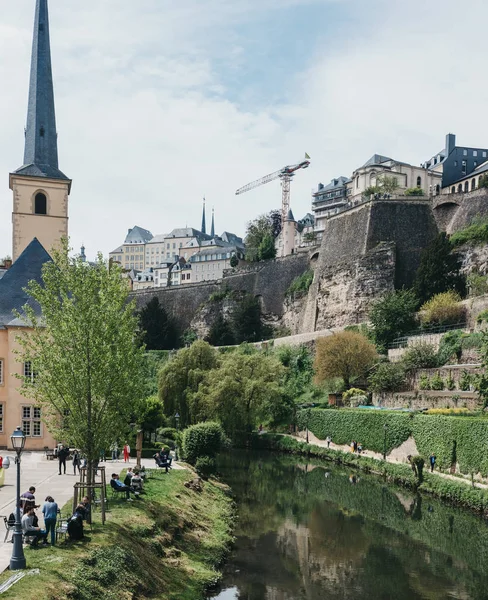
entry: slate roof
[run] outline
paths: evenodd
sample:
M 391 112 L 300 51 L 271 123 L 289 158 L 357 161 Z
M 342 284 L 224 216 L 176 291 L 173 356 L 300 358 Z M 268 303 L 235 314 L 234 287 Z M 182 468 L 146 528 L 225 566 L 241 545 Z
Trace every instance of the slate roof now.
M 120 246 L 118 247 L 109 253 L 109 254 L 122 253 L 123 251 L 123 246 Z
M 169 234 L 165 236 L 165 239 L 177 238 L 188 237 L 195 237 L 199 239 L 203 239 L 207 240 L 210 239 L 210 235 L 207 234 L 195 229 L 190 227 L 184 228 L 177 228 L 172 230 Z
M 286 221 L 295 221 L 294 216 L 291 209 L 289 209 L 286 219 Z
M 58 168 L 57 132 L 56 127 L 54 95 L 50 46 L 48 7 L 47 0 L 36 0 L 29 92 L 27 121 L 25 133 L 25 145 L 23 166 L 14 173 L 19 175 L 51 178 L 69 180 Z
M 165 239 L 165 237 L 168 237 L 164 234 L 157 234 L 148 242 L 147 242 L 148 244 L 163 243 Z
M 221 236 L 220 236 L 222 240 L 228 243 L 235 245 L 239 247 L 244 248 L 244 244 L 243 239 L 235 234 L 225 231 L 224 231 Z
M 35 237 L 0 280 L 0 327 L 4 329 L 6 325 L 12 325 L 21 326 L 26 324 L 18 320 L 13 313 L 14 310 L 20 310 L 28 301 L 32 305 L 37 315 L 40 315 L 40 307 L 32 301 L 24 290 L 30 280 L 34 280 L 38 282 L 42 282 L 42 266 L 47 262 L 52 260 L 50 256 L 36 237 Z
M 138 226 L 134 226 L 133 228 L 128 230 L 128 233 L 125 239 L 124 244 L 144 244 L 151 240 L 153 236 L 151 232 L 142 228 Z
M 363 166 L 363 167 L 381 164 L 385 162 L 391 161 L 393 160 L 392 158 L 377 154 L 374 154 Z

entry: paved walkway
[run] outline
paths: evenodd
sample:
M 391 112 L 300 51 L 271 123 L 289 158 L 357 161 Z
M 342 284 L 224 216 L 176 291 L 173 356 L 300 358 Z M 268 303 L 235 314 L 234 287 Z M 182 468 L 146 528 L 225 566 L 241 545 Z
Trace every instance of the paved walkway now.
M 73 497 L 73 486 L 79 480 L 79 476 L 74 476 L 71 461 L 67 462 L 66 475 L 58 475 L 58 460 L 48 461 L 43 453 L 35 452 L 26 452 L 22 455 L 21 470 L 21 493 L 27 491 L 30 486 L 36 487 L 36 503 L 42 505 L 47 495 L 51 495 L 61 508 Z M 16 492 L 16 466 L 12 460 L 9 468 L 5 474 L 5 484 L 0 489 L 0 515 L 7 516 L 14 511 Z M 0 518 L 0 573 L 8 567 L 12 550 L 12 543 L 4 543 L 5 531 L 3 527 L 3 518 Z M 135 466 L 137 460 L 133 457 L 128 464 L 121 461 L 101 463 L 106 466 L 107 485 L 112 472 L 119 472 L 127 466 Z M 142 459 L 142 464 L 147 468 L 155 468 L 155 463 L 153 459 Z M 42 528 L 43 522 L 41 510 L 39 508 L 37 512 Z M 173 468 L 178 469 L 185 468 L 173 462 Z M 13 457 L 13 452 L 7 454 Z
M 408 464 L 407 458 L 408 454 L 412 455 L 418 453 L 411 450 L 408 440 L 401 446 L 393 450 L 386 458 L 387 462 L 393 463 Z M 442 473 L 434 470 L 434 474 L 440 477 L 454 481 L 464 483 L 471 486 L 471 480 L 461 476 L 457 476 L 446 473 Z M 327 442 L 316 437 L 313 433 L 309 431 L 309 442 L 314 445 L 322 447 L 327 447 Z M 330 442 L 330 449 L 347 453 L 352 451 L 350 445 L 340 445 Z M 366 456 L 378 460 L 383 460 L 383 454 L 367 450 L 363 450 L 361 453 L 362 456 Z M 304 441 L 306 434 L 305 432 L 300 432 L 295 436 L 290 436 L 299 441 Z M 488 489 L 488 484 L 477 481 L 475 481 L 475 487 L 483 489 Z M 430 467 L 426 462 L 425 471 Z

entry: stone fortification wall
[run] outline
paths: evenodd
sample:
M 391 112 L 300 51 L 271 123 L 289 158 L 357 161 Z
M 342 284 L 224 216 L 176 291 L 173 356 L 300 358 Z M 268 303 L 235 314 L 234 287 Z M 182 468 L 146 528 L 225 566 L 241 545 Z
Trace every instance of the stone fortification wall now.
M 156 295 L 168 313 L 175 321 L 181 332 L 188 328 L 193 318 L 202 305 L 207 301 L 211 294 L 226 288 L 233 290 L 244 291 L 260 298 L 263 313 L 273 319 L 278 320 L 282 316 L 285 293 L 293 280 L 307 270 L 309 262 L 307 254 L 301 254 L 244 267 L 241 272 L 239 268 L 227 270 L 223 279 L 219 280 L 165 288 L 154 288 L 133 292 L 132 296 L 136 299 L 137 308 L 139 309 L 150 301 Z
M 438 231 L 434 220 L 430 201 L 421 199 L 403 200 L 373 200 L 354 207 L 326 220 L 319 260 L 315 268 L 314 281 L 309 291 L 301 331 L 313 331 L 320 328 L 335 327 L 366 321 L 370 303 L 392 289 L 411 285 L 420 260 L 421 251 L 432 241 Z
M 344 260 L 332 266 L 324 266 L 316 269 L 313 283 L 310 289 L 303 322 L 303 331 L 312 331 L 330 328 L 341 327 L 366 321 L 371 303 L 377 298 L 394 288 L 395 262 L 395 247 L 393 243 L 383 243 L 363 256 L 357 256 L 350 260 Z

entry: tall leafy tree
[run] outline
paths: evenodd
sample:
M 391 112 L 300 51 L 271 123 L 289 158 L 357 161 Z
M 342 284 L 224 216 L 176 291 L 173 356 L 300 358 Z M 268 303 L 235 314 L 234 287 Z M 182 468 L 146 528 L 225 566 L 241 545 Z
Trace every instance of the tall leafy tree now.
M 235 341 L 231 325 L 227 319 L 220 312 L 217 317 L 211 325 L 208 336 L 205 340 L 213 346 L 220 346 L 233 345 Z
M 200 340 L 195 342 L 188 348 L 182 349 L 169 361 L 163 366 L 159 373 L 159 398 L 163 404 L 165 416 L 173 417 L 177 411 L 180 415 L 180 421 L 182 428 L 203 419 L 206 411 L 198 404 L 199 400 L 195 397 L 200 385 L 208 371 L 218 366 L 218 353 L 206 342 Z
M 267 233 L 262 239 L 258 249 L 259 260 L 267 260 L 272 259 L 276 257 L 276 249 L 274 239 L 271 234 Z
M 373 327 L 373 334 L 374 340 L 378 348 L 382 351 L 386 350 L 387 346 L 396 338 L 412 330 L 415 326 L 415 317 L 418 304 L 418 300 L 413 291 L 409 290 L 396 290 L 388 293 L 381 299 L 374 303 L 370 311 L 369 318 Z
M 274 241 L 281 231 L 281 212 L 276 209 L 266 214 L 261 215 L 248 223 L 246 234 L 246 259 L 253 261 L 264 260 L 268 258 L 274 258 L 275 254 L 271 249 L 271 245 L 274 250 Z M 271 252 L 272 256 L 268 256 Z
M 463 297 L 466 295 L 466 281 L 464 276 L 460 272 L 461 263 L 460 259 L 452 250 L 450 242 L 445 232 L 441 232 L 422 253 L 419 267 L 416 274 L 413 289 L 422 305 L 433 296 L 447 291 L 452 290 L 458 293 Z
M 99 457 L 100 449 L 106 448 L 115 440 L 123 436 L 142 396 L 143 351 L 133 338 L 138 326 L 133 303 L 128 301 L 128 291 L 119 268 L 113 266 L 108 268 L 102 255 L 98 255 L 95 266 L 89 266 L 79 258 L 69 258 L 67 241 L 62 250 L 53 252 L 53 261 L 43 265 L 42 283 L 30 282 L 27 289 L 32 300 L 24 307 L 22 317 L 32 328 L 18 338 L 20 346 L 20 361 L 30 361 L 34 366 L 36 376 L 34 381 L 24 380 L 21 393 L 34 400 L 42 409 L 44 420 L 55 437 L 81 449 L 88 461 L 88 480 L 94 481 L 93 464 Z M 41 307 L 42 317 L 34 310 L 34 306 Z
M 343 379 L 346 389 L 350 388 L 353 380 L 366 374 L 367 369 L 375 363 L 377 356 L 375 346 L 361 334 L 353 331 L 343 331 L 327 337 L 320 338 L 317 342 L 317 347 L 315 361 L 316 380 L 320 383 L 330 378 L 339 377 Z
M 264 330 L 261 315 L 261 307 L 258 299 L 247 293 L 237 305 L 232 315 L 232 328 L 234 332 L 235 343 L 260 341 L 263 337 Z
M 160 302 L 158 297 L 154 296 L 139 312 L 139 319 L 141 335 L 140 334 L 141 342 L 145 345 L 147 350 L 167 350 L 175 348 L 178 343 L 178 338 L 175 325 Z

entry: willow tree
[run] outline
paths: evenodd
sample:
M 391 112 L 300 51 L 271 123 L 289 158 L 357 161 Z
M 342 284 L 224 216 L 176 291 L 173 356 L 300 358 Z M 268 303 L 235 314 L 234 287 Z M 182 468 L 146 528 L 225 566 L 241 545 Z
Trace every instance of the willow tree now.
M 43 418 L 50 431 L 56 438 L 80 449 L 87 459 L 89 483 L 94 481 L 93 463 L 98 460 L 100 451 L 124 435 L 133 416 L 137 414 L 142 388 L 143 349 L 138 347 L 135 337 L 138 323 L 133 303 L 128 301 L 128 288 L 119 268 L 108 267 L 100 253 L 95 263 L 90 265 L 79 258 L 70 258 L 66 241 L 62 250 L 53 252 L 53 261 L 43 264 L 42 283 L 31 281 L 27 289 L 30 299 L 20 316 L 29 328 L 18 338 L 21 350 L 19 360 L 32 363 L 35 376 L 32 380 L 23 380 L 22 395 L 33 399 L 42 409 Z

